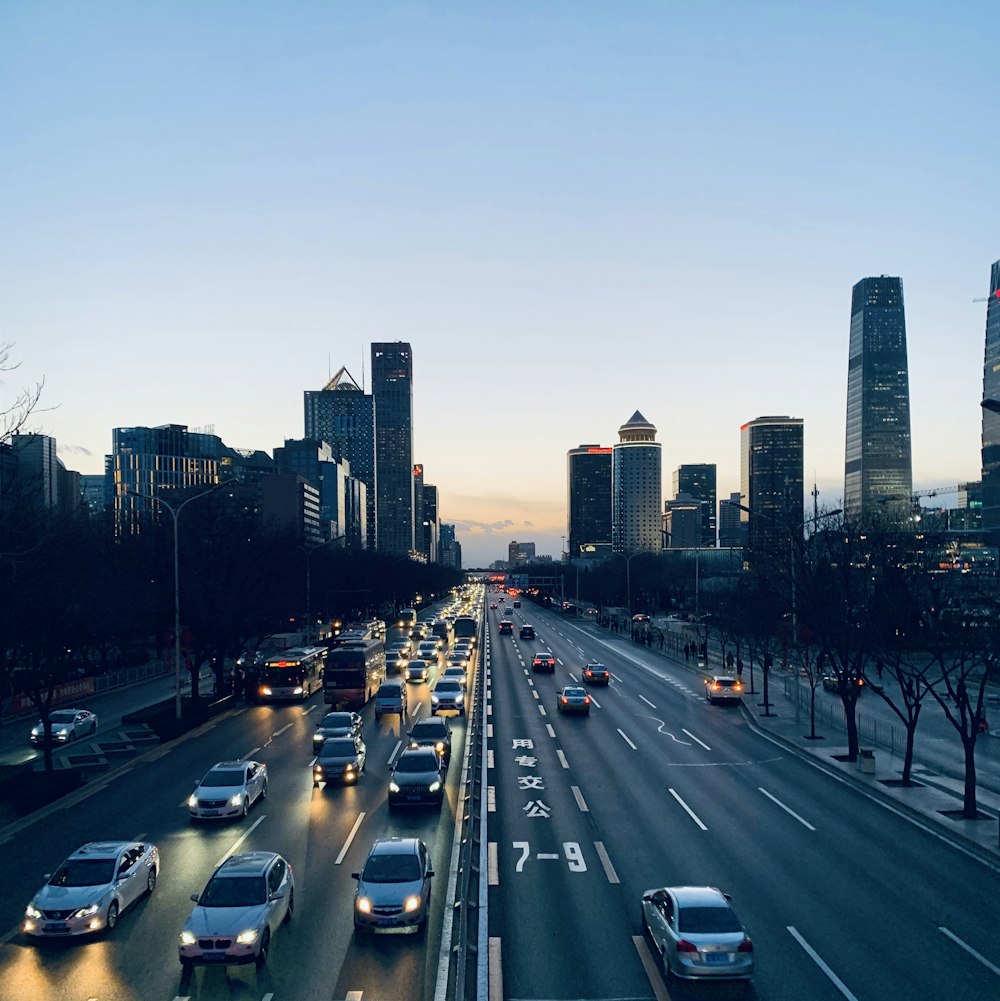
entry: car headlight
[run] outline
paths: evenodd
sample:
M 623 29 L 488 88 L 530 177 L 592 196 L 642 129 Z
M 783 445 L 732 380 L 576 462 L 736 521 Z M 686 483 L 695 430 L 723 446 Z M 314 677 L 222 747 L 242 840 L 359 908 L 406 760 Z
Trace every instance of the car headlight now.
M 184 929 L 179 935 L 179 944 L 182 946 L 187 946 L 194 945 L 197 940 L 195 935 L 191 931 Z
M 436 695 L 432 695 L 432 705 L 435 705 L 439 703 L 439 697 Z
M 64 740 L 68 738 L 70 731 L 64 728 L 59 730 L 56 735 L 60 739 Z
M 407 669 L 405 673 L 405 678 L 406 680 L 410 680 L 411 676 L 411 672 Z
M 389 783 L 389 791 L 395 793 L 400 792 L 400 788 L 397 783 L 392 779 Z
M 303 689 L 301 686 L 297 686 L 294 690 L 294 694 L 298 695 L 303 694 Z
M 367 914 L 371 912 L 371 902 L 369 898 L 365 897 L 358 897 L 356 900 L 356 908 L 359 912 Z
M 267 686 L 262 686 L 260 689 L 260 694 L 264 696 L 271 696 L 272 692 L 271 688 Z
M 352 763 L 347 763 L 345 767 L 345 771 L 350 772 L 354 771 L 355 765 Z
M 232 796 L 229 801 L 229 805 L 233 807 L 237 807 L 241 805 L 243 801 L 243 796 L 241 792 Z
M 193 794 L 188 798 L 187 805 L 191 808 L 198 808 L 198 800 L 197 795 Z
M 420 908 L 422 900 L 419 894 L 406 898 L 404 905 L 404 910 L 407 912 L 411 912 Z
M 257 929 L 248 929 L 238 933 L 236 940 L 237 944 L 245 945 L 254 943 L 257 939 L 259 934 Z
M 429 792 L 435 792 L 441 789 L 441 784 L 439 780 L 436 780 L 430 784 L 429 788 Z
M 42 917 L 42 912 L 35 907 L 33 903 L 29 903 L 25 911 L 25 917 L 33 919 L 37 919 Z
M 317 764 L 314 768 L 314 777 L 321 777 L 324 775 L 324 771 L 322 767 Z
M 445 745 L 443 741 L 439 741 L 435 743 L 435 749 L 440 753 L 444 751 Z
M 313 737 L 313 743 L 323 743 L 325 739 L 323 735 L 316 733 Z
M 73 918 L 85 918 L 97 914 L 99 908 L 99 904 L 95 903 L 75 911 Z

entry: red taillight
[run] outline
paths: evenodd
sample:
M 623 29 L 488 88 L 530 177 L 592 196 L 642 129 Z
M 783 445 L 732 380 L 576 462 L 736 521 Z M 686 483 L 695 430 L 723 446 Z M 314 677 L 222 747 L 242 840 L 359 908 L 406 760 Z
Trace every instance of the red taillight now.
M 752 941 L 748 938 L 744 938 L 744 939 L 739 946 L 737 951 L 741 953 L 751 953 L 755 950 Z
M 738 683 L 733 686 L 735 691 L 741 691 L 743 686 Z
M 720 685 L 716 683 L 715 683 L 710 686 L 711 690 L 717 691 L 720 689 Z
M 589 704 L 591 700 L 590 696 L 588 694 L 585 698 L 585 704 Z
M 698 951 L 697 947 L 691 942 L 682 939 L 677 942 L 676 947 L 676 951 L 679 953 L 697 953 Z
M 564 704 L 568 704 L 569 701 L 567 697 L 562 697 L 560 701 Z

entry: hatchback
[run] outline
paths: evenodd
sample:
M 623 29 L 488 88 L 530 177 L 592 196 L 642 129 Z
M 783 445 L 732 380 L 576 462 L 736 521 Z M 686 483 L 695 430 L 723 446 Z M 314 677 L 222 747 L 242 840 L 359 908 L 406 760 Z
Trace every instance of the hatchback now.
M 712 705 L 718 702 L 730 702 L 737 703 L 741 702 L 743 690 L 742 682 L 735 678 L 722 676 L 714 676 L 709 679 L 705 679 L 706 691 L 706 697 Z
M 233 761 L 218 763 L 204 776 L 187 802 L 192 820 L 213 819 L 242 816 L 246 817 L 251 805 L 259 799 L 263 800 L 267 794 L 267 765 L 254 761 Z
M 368 932 L 403 932 L 418 933 L 426 928 L 431 896 L 431 880 L 434 875 L 431 859 L 426 845 L 420 838 L 393 838 L 375 840 L 360 872 L 352 873 L 352 877 L 358 881 L 354 901 L 354 926 L 358 935 Z

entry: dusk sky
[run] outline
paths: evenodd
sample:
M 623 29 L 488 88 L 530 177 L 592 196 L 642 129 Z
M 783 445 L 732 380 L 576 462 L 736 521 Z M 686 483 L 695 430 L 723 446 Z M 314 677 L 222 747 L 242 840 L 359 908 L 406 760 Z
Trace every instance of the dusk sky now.
M 0 337 L 21 367 L 0 377 L 0 410 L 22 387 L 45 381 L 32 429 L 54 436 L 68 468 L 100 473 L 115 425 L 208 424 L 232 447 L 271 449 L 303 434 L 303 390 L 320 388 L 342 364 L 370 386 L 370 342 L 405 340 L 414 348 L 415 459 L 439 488 L 441 520 L 456 523 L 467 567 L 504 557 L 509 540 L 536 542 L 539 553 L 558 556 L 566 523 L 566 451 L 584 442 L 610 445 L 636 408 L 659 429 L 665 494 L 678 463 L 717 462 L 721 497 L 739 488 L 739 425 L 778 413 L 805 419 L 806 481 L 818 480 L 821 503 L 838 507 L 842 492 L 851 285 L 868 274 L 902 276 L 907 317 L 915 487 L 939 487 L 979 478 L 985 307 L 990 263 L 1000 257 L 1000 76 L 996 2 L 919 3 L 425 2 L 3 2 L 0 6 Z

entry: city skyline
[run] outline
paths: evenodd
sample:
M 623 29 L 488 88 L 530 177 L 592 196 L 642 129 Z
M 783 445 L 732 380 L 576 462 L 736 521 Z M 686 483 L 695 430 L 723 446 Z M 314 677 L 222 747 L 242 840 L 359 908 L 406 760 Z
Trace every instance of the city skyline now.
M 628 20 L 573 5 L 429 15 L 404 4 L 336 13 L 308 2 L 295 12 L 242 20 L 221 7 L 193 23 L 167 9 L 8 9 L 0 14 L 3 60 L 5 236 L 0 253 L 0 335 L 22 367 L 3 374 L 0 403 L 44 378 L 46 390 L 30 428 L 56 438 L 63 462 L 82 473 L 101 473 L 115 426 L 210 425 L 231 447 L 272 449 L 302 435 L 302 398 L 345 364 L 371 392 L 370 343 L 405 341 L 413 345 L 413 452 L 438 488 L 441 520 L 455 525 L 469 566 L 501 558 L 510 539 L 534 539 L 539 553 L 558 555 L 567 531 L 565 454 L 581 441 L 610 446 L 622 418 L 638 408 L 661 432 L 664 493 L 681 464 L 716 464 L 719 498 L 739 488 L 739 427 L 761 415 L 783 413 L 804 419 L 804 478 L 832 508 L 842 500 L 851 287 L 866 275 L 899 274 L 905 285 L 914 489 L 979 480 L 983 344 L 991 264 L 1000 257 L 994 184 L 999 140 L 987 128 L 995 69 L 982 30 L 989 7 L 977 4 L 949 13 L 892 4 L 868 13 L 864 38 L 849 15 L 773 8 L 745 26 L 703 11 L 665 11 L 639 3 Z M 892 115 L 858 116 L 874 92 Z

